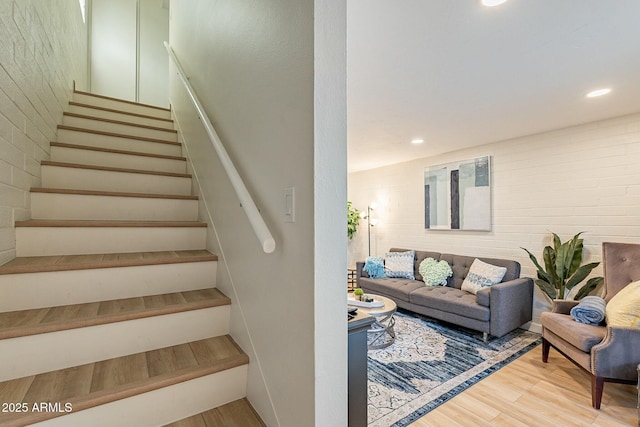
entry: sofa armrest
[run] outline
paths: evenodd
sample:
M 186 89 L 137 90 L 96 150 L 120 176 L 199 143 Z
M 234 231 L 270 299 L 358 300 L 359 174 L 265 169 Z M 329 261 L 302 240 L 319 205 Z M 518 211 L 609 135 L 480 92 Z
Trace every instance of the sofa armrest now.
M 490 334 L 496 337 L 500 337 L 513 330 L 532 319 L 533 301 L 533 280 L 530 278 L 520 278 L 500 283 L 492 286 L 490 294 Z
M 357 262 L 356 265 L 356 276 L 357 278 L 364 277 L 369 277 L 368 273 L 367 273 L 364 269 L 365 262 Z
M 366 262 L 357 262 L 356 265 L 356 283 L 357 287 L 361 287 L 360 284 L 360 278 L 363 277 L 369 277 L 368 273 L 367 272 L 363 270 L 365 263 Z
M 579 301 L 571 300 L 558 299 L 554 299 L 551 311 L 553 313 L 557 313 L 569 315 L 572 308 L 579 304 Z
M 593 374 L 601 377 L 633 380 L 637 378 L 637 367 L 640 362 L 640 328 L 608 326 L 606 335 L 602 342 L 592 347 L 591 352 L 591 369 Z

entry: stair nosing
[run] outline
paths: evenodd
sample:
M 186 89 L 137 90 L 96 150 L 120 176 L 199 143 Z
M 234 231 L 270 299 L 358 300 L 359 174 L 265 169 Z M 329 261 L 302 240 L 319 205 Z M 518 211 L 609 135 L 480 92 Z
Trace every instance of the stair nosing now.
M 218 260 L 218 256 L 210 253 L 209 255 L 202 255 L 187 257 L 144 258 L 140 259 L 115 260 L 107 262 L 80 263 L 76 264 L 69 263 L 63 264 L 35 264 L 21 265 L 10 267 L 4 266 L 0 266 L 0 275 L 40 273 L 45 272 L 72 271 L 111 268 L 121 268 L 162 265 L 190 263 L 209 262 Z M 109 254 L 97 254 L 100 255 L 111 255 Z
M 113 124 L 117 125 L 121 125 L 134 127 L 157 131 L 172 133 L 176 133 L 176 135 L 178 130 L 152 126 L 150 125 L 145 125 L 129 122 L 111 119 L 90 116 L 77 113 L 64 112 L 62 116 L 91 120 Z
M 64 125 L 58 125 L 57 128 L 59 130 L 65 130 L 88 133 L 119 138 L 138 140 L 142 141 L 160 143 L 172 145 L 176 145 L 181 146 L 181 143 L 173 141 L 166 140 L 154 138 L 143 137 L 132 135 L 101 131 Z
M 116 101 L 138 106 L 151 108 L 156 109 L 167 112 L 171 112 L 171 109 L 167 108 L 160 107 L 148 104 L 139 103 L 132 101 L 127 100 L 103 95 L 95 94 L 89 92 L 74 90 L 74 93 L 78 93 L 78 94 L 90 96 L 98 98 Z
M 138 156 L 157 158 L 171 160 L 186 161 L 186 158 L 181 156 L 174 156 L 150 153 L 125 150 L 112 149 L 103 147 L 99 147 L 89 146 L 78 144 L 72 144 L 60 142 L 55 142 L 51 141 L 49 146 L 53 147 L 66 148 L 101 152 L 118 154 Z
M 186 200 L 199 200 L 199 196 L 163 194 L 145 193 L 116 192 L 108 191 L 86 190 L 55 188 L 32 187 L 29 191 L 33 193 L 50 194 L 84 195 L 89 196 L 123 197 L 142 198 L 167 199 Z
M 81 103 L 74 101 L 70 101 L 69 105 L 86 108 L 96 109 L 97 110 L 120 114 L 136 117 L 173 123 L 175 120 L 157 117 L 136 113 L 110 108 Z
M 60 227 L 95 228 L 107 228 L 111 227 L 118 228 L 122 227 L 131 228 L 152 228 L 156 227 L 163 228 L 204 228 L 208 226 L 205 222 L 195 221 L 142 221 L 120 220 L 49 220 L 31 219 L 33 220 L 15 221 L 15 227 L 31 227 L 54 228 Z
M 19 326 L 0 329 L 0 340 L 37 335 L 75 329 L 109 324 L 152 317 L 217 307 L 231 304 L 230 298 L 220 292 L 222 296 L 219 298 L 169 305 L 159 308 L 141 309 L 129 312 L 101 315 L 88 319 L 63 320 L 28 326 Z M 28 310 L 18 310 L 21 311 L 30 311 Z
M 78 169 L 87 169 L 114 172 L 130 173 L 154 175 L 172 177 L 192 179 L 192 174 L 184 174 L 169 172 L 152 171 L 146 170 L 110 167 L 104 166 L 99 166 L 83 164 L 51 161 L 45 160 L 40 161 L 41 166 L 64 167 Z
M 73 408 L 73 412 L 77 412 L 149 392 L 220 372 L 249 364 L 249 357 L 243 350 L 240 354 L 227 357 L 207 364 L 203 366 L 195 366 L 181 369 L 114 387 L 110 389 L 91 392 L 83 396 L 71 397 L 65 400 L 65 403 L 70 403 Z M 3 427 L 22 427 L 66 415 L 64 412 L 29 412 L 28 414 L 18 413 L 7 416 L 3 421 Z M 230 341 L 237 345 L 231 336 L 226 334 Z M 170 348 L 175 346 L 163 347 Z

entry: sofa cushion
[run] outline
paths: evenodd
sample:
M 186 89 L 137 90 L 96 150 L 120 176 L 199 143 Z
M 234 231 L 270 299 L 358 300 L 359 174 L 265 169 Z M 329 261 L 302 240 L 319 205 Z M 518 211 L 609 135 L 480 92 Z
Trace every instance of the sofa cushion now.
M 604 338 L 606 334 L 606 327 L 583 324 L 575 321 L 570 315 L 548 312 L 541 313 L 541 323 L 544 329 L 548 330 L 561 337 L 575 347 L 584 352 L 590 352 L 591 347 L 601 342 Z
M 409 302 L 409 294 L 416 289 L 426 286 L 420 281 L 398 278 L 370 279 L 372 278 L 360 278 L 359 286 L 367 293 L 380 294 L 380 295 Z
M 476 257 L 448 254 L 441 254 L 440 259 L 448 262 L 453 271 L 453 276 L 448 281 L 448 286 L 460 289 L 465 278 L 472 264 Z M 520 264 L 516 261 L 502 259 L 486 258 L 477 258 L 486 263 L 501 267 L 505 267 L 507 269 L 502 281 L 503 282 L 514 280 L 520 277 Z
M 388 252 L 385 257 L 385 273 L 388 278 L 406 278 L 414 281 L 414 268 L 415 252 L 411 250 L 404 252 Z
M 424 286 L 415 290 L 409 294 L 409 302 L 442 311 L 454 313 L 458 315 L 471 318 L 482 321 L 488 321 L 490 317 L 490 312 L 489 308 L 478 304 L 476 301 L 476 296 L 462 290 L 445 286 L 429 287 Z
M 462 284 L 461 289 L 475 295 L 478 291 L 478 290 L 489 287 L 501 282 L 506 272 L 506 268 L 486 263 L 478 259 L 475 259 L 472 264 Z
M 423 251 L 417 250 L 415 251 L 414 272 L 415 280 L 423 281 L 423 277 L 419 274 L 419 266 L 421 262 L 425 259 L 429 257 L 436 259 L 434 260 L 439 260 L 441 254 L 437 252 Z M 409 249 L 395 248 L 391 248 L 388 252 L 405 252 L 411 250 Z
M 606 305 L 606 321 L 607 325 L 612 326 L 640 328 L 640 280 L 631 283 L 618 292 L 614 297 L 612 297 Z
M 445 260 L 437 261 L 430 257 L 429 257 L 422 261 L 419 267 L 419 272 L 427 286 L 442 286 L 446 285 L 448 279 L 453 273 L 450 266 Z
M 367 273 L 368 277 L 375 278 L 382 278 L 386 277 L 385 274 L 384 259 L 381 257 L 374 257 L 370 256 L 366 258 L 365 263 L 363 270 Z

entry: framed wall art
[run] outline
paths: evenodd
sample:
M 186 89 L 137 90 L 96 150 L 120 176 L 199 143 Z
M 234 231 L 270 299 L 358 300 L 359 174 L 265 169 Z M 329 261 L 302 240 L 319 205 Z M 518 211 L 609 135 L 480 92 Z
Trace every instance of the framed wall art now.
M 491 230 L 491 215 L 490 156 L 486 156 L 435 166 L 428 166 L 424 171 L 425 229 L 464 230 L 478 230 L 487 231 Z

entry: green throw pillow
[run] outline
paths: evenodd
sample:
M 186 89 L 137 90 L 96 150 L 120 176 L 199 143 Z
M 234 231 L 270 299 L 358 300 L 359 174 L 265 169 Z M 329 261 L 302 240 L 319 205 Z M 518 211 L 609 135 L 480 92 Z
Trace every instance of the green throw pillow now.
M 447 279 L 452 276 L 453 272 L 447 261 L 442 260 L 438 262 L 433 258 L 426 258 L 419 264 L 419 271 L 423 278 L 423 280 L 427 286 L 436 286 L 441 285 L 443 286 L 447 284 Z

